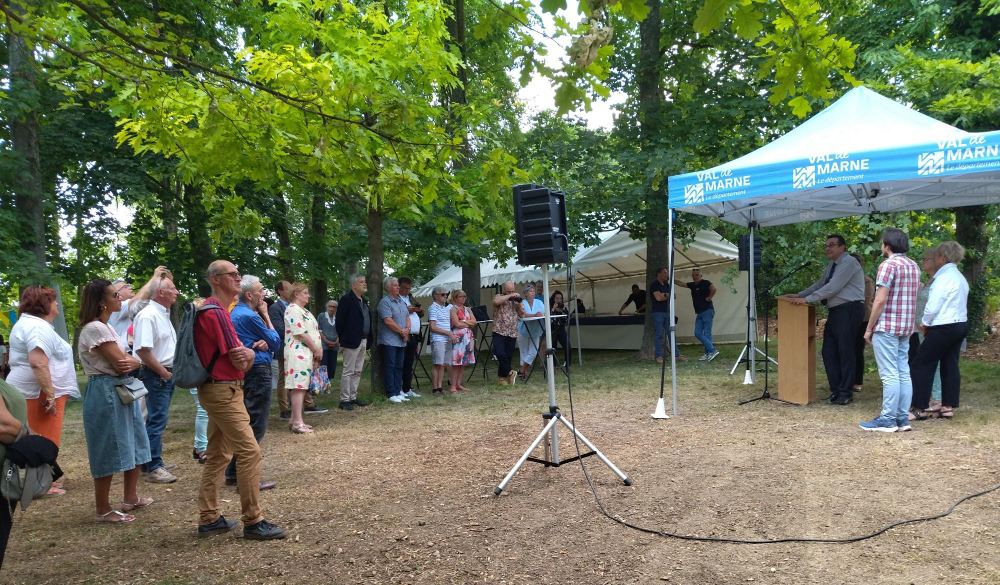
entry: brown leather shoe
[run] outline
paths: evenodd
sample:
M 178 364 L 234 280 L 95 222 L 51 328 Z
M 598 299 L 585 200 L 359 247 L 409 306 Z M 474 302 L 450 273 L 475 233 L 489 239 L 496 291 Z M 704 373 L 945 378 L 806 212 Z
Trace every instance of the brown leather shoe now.
M 509 384 L 508 379 L 506 378 L 499 378 L 497 382 L 497 385 L 502 386 L 508 386 Z

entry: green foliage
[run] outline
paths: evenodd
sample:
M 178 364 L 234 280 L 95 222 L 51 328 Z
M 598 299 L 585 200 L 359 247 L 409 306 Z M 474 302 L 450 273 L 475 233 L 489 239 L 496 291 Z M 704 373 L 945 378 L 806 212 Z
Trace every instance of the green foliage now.
M 776 2 L 765 2 L 761 0 L 705 0 L 694 22 L 694 30 L 703 36 L 719 28 L 727 18 L 731 19 L 734 32 L 742 39 L 756 39 L 763 32 L 755 44 L 763 50 L 763 60 L 757 69 L 757 76 L 762 79 L 773 79 L 774 85 L 769 88 L 771 104 L 776 106 L 786 102 L 796 116 L 803 117 L 812 111 L 811 99 L 829 100 L 835 96 L 830 76 L 834 74 L 849 83 L 856 83 L 849 70 L 855 66 L 856 46 L 842 36 L 829 30 L 828 15 L 821 7 L 820 3 L 813 0 L 780 0 Z

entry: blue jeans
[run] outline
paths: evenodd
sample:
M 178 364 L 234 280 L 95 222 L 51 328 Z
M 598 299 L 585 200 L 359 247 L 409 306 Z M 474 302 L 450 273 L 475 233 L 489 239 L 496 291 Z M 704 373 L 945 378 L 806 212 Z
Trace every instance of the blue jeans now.
M 395 347 L 395 346 L 381 345 L 383 356 L 385 392 L 388 397 L 393 397 L 402 393 L 402 376 L 405 357 L 406 346 Z
M 174 388 L 173 380 L 163 380 L 150 369 L 144 367 L 139 370 L 138 377 L 143 383 L 148 391 L 146 398 L 148 417 L 146 424 L 146 431 L 149 442 L 151 459 L 146 466 L 146 471 L 152 471 L 164 466 L 162 459 L 162 435 L 167 425 L 169 408 Z
M 716 350 L 713 344 L 712 337 L 712 326 L 715 313 L 714 309 L 708 309 L 696 315 L 694 334 L 697 339 L 704 345 L 706 355 L 714 353 Z
M 250 421 L 250 426 L 256 442 L 260 444 L 267 430 L 268 415 L 271 402 L 271 363 L 262 363 L 253 365 L 251 369 L 245 374 L 243 389 L 243 399 Z M 225 479 L 237 479 L 237 458 L 234 454 L 225 472 Z
M 901 422 L 906 420 L 913 393 L 908 357 L 909 341 L 908 336 L 897 336 L 875 331 L 872 337 L 874 352 L 883 388 L 883 402 L 880 418 L 893 422 Z
M 197 394 L 197 389 L 192 389 L 191 394 L 194 400 L 196 407 L 195 429 L 194 438 L 194 449 L 203 453 L 207 448 L 208 441 L 207 437 L 208 415 L 206 411 L 201 406 Z
M 669 313 L 665 312 L 653 312 L 651 315 L 655 326 L 654 343 L 655 357 L 659 358 L 663 357 L 662 347 L 664 334 L 669 335 L 669 330 L 667 326 L 669 319 Z M 674 351 L 674 355 L 680 357 L 679 349 L 675 346 Z M 666 341 L 669 347 L 669 336 Z

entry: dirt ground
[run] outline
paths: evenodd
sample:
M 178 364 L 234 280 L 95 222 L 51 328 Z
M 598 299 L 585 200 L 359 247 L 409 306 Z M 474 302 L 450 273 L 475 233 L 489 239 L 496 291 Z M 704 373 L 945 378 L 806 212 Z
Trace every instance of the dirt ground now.
M 290 531 L 287 541 L 244 542 L 240 532 L 203 540 L 196 539 L 196 494 L 201 468 L 189 455 L 193 416 L 189 396 L 177 394 L 166 440 L 166 461 L 179 463 L 179 482 L 167 486 L 140 484 L 141 493 L 157 500 L 131 524 L 115 526 L 93 524 L 92 496 L 78 407 L 67 415 L 63 457 L 68 495 L 37 502 L 17 519 L 0 582 L 14 584 L 164 584 L 449 583 L 900 584 L 1000 582 L 1000 491 L 969 501 L 941 520 L 904 526 L 859 543 L 747 545 L 692 542 L 636 532 L 601 516 L 577 462 L 553 469 L 527 462 L 499 498 L 492 491 L 538 432 L 547 397 L 541 377 L 506 390 L 477 384 L 470 393 L 398 406 L 382 403 L 353 414 L 339 411 L 308 418 L 318 431 L 312 436 L 292 436 L 275 416 L 264 443 L 264 478 L 278 481 L 278 488 L 262 494 L 266 517 Z M 954 421 L 920 422 L 912 433 L 862 433 L 855 424 L 873 417 L 880 403 L 877 377 L 870 376 L 857 402 L 844 408 L 819 403 L 799 408 L 765 401 L 737 407 L 735 401 L 761 393 L 763 385 L 742 386 L 742 375 L 728 376 L 739 347 L 729 347 L 714 363 L 692 361 L 679 366 L 681 417 L 650 419 L 659 387 L 659 368 L 620 354 L 593 357 L 587 366 L 573 369 L 577 427 L 635 482 L 627 488 L 594 456 L 585 462 L 608 513 L 644 527 L 683 534 L 756 539 L 790 537 L 849 537 L 867 533 L 896 520 L 945 511 L 959 497 L 1000 484 L 997 368 L 980 364 L 964 372 L 968 391 Z M 235 489 L 222 487 L 226 516 L 239 517 L 239 500 Z M 562 457 L 576 454 L 570 436 L 560 434 Z M 559 385 L 560 407 L 570 413 L 564 384 Z M 117 479 L 112 501 L 122 494 Z

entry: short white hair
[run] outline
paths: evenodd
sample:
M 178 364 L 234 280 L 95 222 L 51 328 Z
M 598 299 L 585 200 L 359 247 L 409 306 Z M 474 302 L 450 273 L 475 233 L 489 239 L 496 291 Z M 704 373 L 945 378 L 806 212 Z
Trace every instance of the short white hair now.
M 260 283 L 260 279 L 258 277 L 251 275 L 243 275 L 240 282 L 241 296 L 250 291 L 254 289 Z
M 390 286 L 392 281 L 398 281 L 397 277 L 387 276 L 383 281 L 383 288 L 386 289 Z
M 328 301 L 326 305 L 328 307 L 331 305 L 335 306 L 339 306 L 338 302 L 336 300 L 332 300 L 332 299 Z

